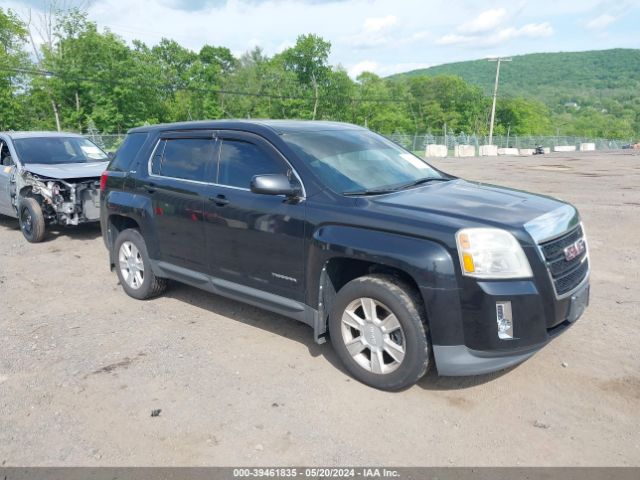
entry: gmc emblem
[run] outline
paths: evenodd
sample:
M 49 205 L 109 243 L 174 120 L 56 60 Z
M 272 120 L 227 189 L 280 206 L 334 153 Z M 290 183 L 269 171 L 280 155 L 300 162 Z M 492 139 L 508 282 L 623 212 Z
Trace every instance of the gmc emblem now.
M 581 238 L 574 243 L 568 246 L 563 250 L 566 261 L 570 261 L 582 254 L 586 250 L 586 246 L 585 242 L 583 238 Z

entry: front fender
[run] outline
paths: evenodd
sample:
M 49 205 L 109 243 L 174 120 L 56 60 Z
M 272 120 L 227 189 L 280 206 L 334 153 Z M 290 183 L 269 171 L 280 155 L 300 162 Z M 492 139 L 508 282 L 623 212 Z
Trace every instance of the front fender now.
M 318 228 L 312 235 L 307 272 L 307 303 L 317 309 L 319 301 L 319 289 L 322 270 L 330 259 L 338 257 L 361 260 L 399 269 L 409 275 L 418 286 L 425 305 L 432 342 L 439 344 L 449 344 L 462 338 L 462 328 L 459 289 L 453 260 L 447 249 L 439 243 L 431 240 L 382 231 L 338 225 L 329 225 Z

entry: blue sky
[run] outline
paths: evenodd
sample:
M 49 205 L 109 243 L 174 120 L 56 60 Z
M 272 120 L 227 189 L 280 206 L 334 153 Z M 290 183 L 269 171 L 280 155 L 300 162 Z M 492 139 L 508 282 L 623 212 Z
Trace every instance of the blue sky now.
M 640 0 L 484 0 L 225 0 L 100 0 L 87 3 L 90 18 L 101 28 L 109 28 L 126 40 L 139 39 L 148 44 L 156 44 L 164 35 L 196 51 L 204 44 L 227 46 L 237 55 L 259 45 L 269 56 L 293 45 L 299 33 L 317 33 L 332 43 L 331 64 L 341 64 L 354 77 L 365 69 L 383 76 L 420 67 L 490 56 L 552 51 L 576 51 L 619 47 L 640 48 Z M 30 8 L 33 18 L 46 2 L 38 0 L 3 0 L 4 5 L 24 16 Z M 62 4 L 73 4 L 73 0 L 67 0 Z

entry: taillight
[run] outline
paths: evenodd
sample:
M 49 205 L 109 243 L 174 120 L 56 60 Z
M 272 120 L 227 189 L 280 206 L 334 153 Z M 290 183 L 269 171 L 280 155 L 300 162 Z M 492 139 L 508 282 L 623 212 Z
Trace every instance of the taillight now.
M 106 187 L 107 180 L 108 176 L 108 172 L 106 171 L 105 171 L 101 174 L 100 183 L 100 191 L 105 191 Z

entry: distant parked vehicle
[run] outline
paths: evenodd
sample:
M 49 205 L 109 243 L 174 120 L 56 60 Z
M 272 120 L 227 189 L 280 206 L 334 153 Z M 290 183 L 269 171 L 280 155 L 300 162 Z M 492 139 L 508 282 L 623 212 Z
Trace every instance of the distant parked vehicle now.
M 536 146 L 534 150 L 534 155 L 544 154 L 544 147 L 542 146 Z
M 45 236 L 47 226 L 55 224 L 69 226 L 99 221 L 99 180 L 108 163 L 109 156 L 91 141 L 78 134 L 51 132 L 0 132 L 0 214 L 17 218 L 24 237 L 30 242 L 41 242 Z

